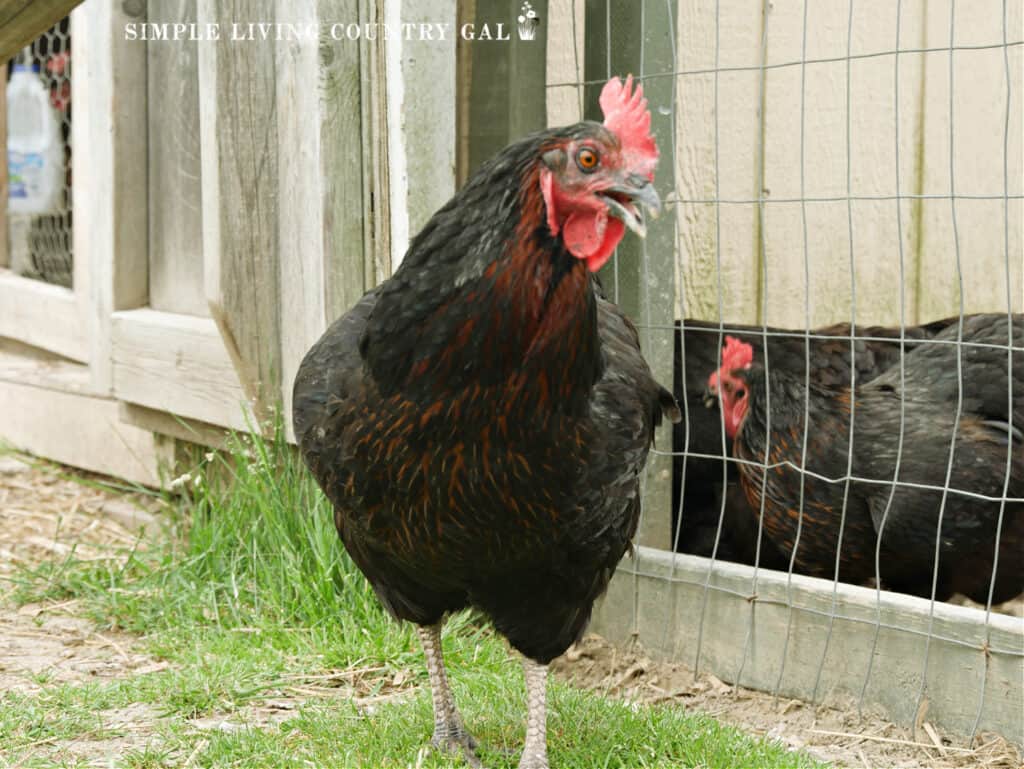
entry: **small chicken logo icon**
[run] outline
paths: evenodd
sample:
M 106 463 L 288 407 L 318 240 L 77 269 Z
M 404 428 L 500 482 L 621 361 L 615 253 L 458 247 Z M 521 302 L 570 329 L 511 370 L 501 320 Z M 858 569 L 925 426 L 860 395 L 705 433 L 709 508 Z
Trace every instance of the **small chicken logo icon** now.
M 526 41 L 535 40 L 537 29 L 540 24 L 540 18 L 528 0 L 522 4 L 520 15 L 517 17 L 518 29 L 518 34 L 520 39 Z

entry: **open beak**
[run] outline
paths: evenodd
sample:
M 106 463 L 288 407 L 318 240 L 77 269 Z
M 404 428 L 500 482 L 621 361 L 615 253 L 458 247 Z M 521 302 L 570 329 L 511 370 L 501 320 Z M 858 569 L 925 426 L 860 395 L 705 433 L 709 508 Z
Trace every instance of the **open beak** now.
M 656 218 L 661 210 L 661 201 L 651 182 L 646 178 L 633 175 L 627 181 L 605 189 L 599 193 L 606 203 L 610 214 L 620 220 L 640 237 L 646 237 L 646 224 L 643 212 L 636 204 L 642 204 L 652 218 Z

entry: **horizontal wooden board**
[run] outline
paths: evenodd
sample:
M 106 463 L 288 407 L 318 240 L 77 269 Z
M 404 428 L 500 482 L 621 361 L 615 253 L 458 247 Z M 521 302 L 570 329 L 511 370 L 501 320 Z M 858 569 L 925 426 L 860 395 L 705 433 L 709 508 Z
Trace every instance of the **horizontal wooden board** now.
M 222 427 L 172 414 L 132 403 L 120 402 L 119 416 L 123 422 L 166 436 L 190 443 L 223 450 L 227 444 L 228 432 Z
M 115 396 L 120 399 L 170 413 L 236 429 L 246 429 L 246 399 L 214 321 L 194 316 L 140 309 L 114 313 L 112 327 L 112 348 Z
M 152 486 L 160 486 L 160 468 L 172 458 L 172 443 L 157 437 L 151 432 L 119 421 L 118 403 L 111 399 L 58 390 L 0 378 L 0 401 L 5 405 L 0 411 L 0 440 L 24 451 L 78 468 L 101 473 Z
M 23 343 L 38 347 L 76 361 L 85 362 L 88 356 L 87 340 L 79 317 L 79 310 L 74 293 L 70 289 L 15 275 L 7 270 L 0 270 L 0 336 L 16 339 Z
M 637 639 L 653 655 L 695 665 L 702 613 L 704 617 L 699 666 L 724 680 L 758 690 L 773 691 L 777 685 L 781 696 L 846 704 L 859 696 L 870 664 L 864 706 L 881 708 L 889 718 L 908 727 L 914 724 L 927 651 L 926 695 L 929 721 L 954 733 L 969 734 L 979 713 L 981 693 L 985 694 L 978 727 L 1020 742 L 1024 733 L 1024 619 L 993 613 L 986 627 L 983 611 L 936 602 L 931 620 L 929 601 L 920 598 L 859 587 L 839 583 L 833 596 L 833 582 L 760 569 L 755 584 L 752 567 L 724 562 L 711 563 L 709 559 L 639 547 L 633 559 L 623 560 L 606 596 L 595 610 L 594 629 L 617 643 Z M 836 618 L 827 644 L 830 615 Z M 821 681 L 814 690 L 822 656 Z

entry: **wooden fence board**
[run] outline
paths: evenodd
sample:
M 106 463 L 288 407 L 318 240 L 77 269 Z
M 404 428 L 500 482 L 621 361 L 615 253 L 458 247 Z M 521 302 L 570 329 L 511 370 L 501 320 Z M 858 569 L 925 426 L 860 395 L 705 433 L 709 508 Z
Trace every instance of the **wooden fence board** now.
M 546 99 L 547 125 L 551 127 L 575 123 L 582 119 L 582 85 L 576 85 L 584 80 L 585 3 L 580 0 L 560 0 L 550 3 L 547 16 L 546 77 Z
M 286 414 L 290 414 L 292 383 L 302 357 L 332 320 L 350 308 L 375 280 L 373 275 L 367 276 L 364 235 L 364 177 L 361 122 L 363 89 L 360 76 L 360 52 L 356 42 L 330 39 L 329 25 L 342 20 L 358 18 L 358 0 L 308 0 L 300 3 L 277 3 L 278 19 L 284 22 L 319 25 L 321 37 L 279 44 L 277 54 L 278 139 L 281 156 L 289 159 L 281 164 L 279 219 L 281 315 L 288 321 L 281 324 L 282 376 L 282 398 Z
M 204 294 L 198 84 L 198 46 L 208 44 L 187 40 L 135 43 L 146 47 L 148 73 L 147 96 L 148 101 L 149 181 L 149 199 L 160 202 L 149 207 L 149 305 L 156 310 L 208 316 L 209 311 Z M 188 24 L 196 21 L 196 0 L 163 0 L 149 4 L 148 21 L 154 23 L 174 22 Z
M 261 422 L 268 419 L 277 403 L 281 387 L 278 231 L 278 197 L 279 191 L 275 51 L 273 42 L 234 42 L 227 36 L 200 45 L 199 66 L 200 122 L 202 162 L 205 289 L 211 316 L 218 326 L 245 393 L 255 405 Z M 216 23 L 229 30 L 232 23 L 269 22 L 267 8 L 256 0 L 199 0 L 198 13 L 199 23 Z
M 122 400 L 190 418 L 243 430 L 253 424 L 246 411 L 247 395 L 239 385 L 235 371 L 214 321 L 206 318 L 141 309 L 115 313 L 112 320 L 112 361 L 114 369 L 115 395 Z
M 384 21 L 396 30 L 403 24 L 448 24 L 449 33 L 443 39 L 406 39 L 406 35 L 390 35 L 384 46 L 386 67 L 388 156 L 391 230 L 391 267 L 397 268 L 411 239 L 455 191 L 456 45 L 453 31 L 457 17 L 455 0 L 434 0 L 428 1 L 394 0 L 383 5 Z
M 8 444 L 27 452 L 69 465 L 152 486 L 160 486 L 160 469 L 172 460 L 172 446 L 151 432 L 123 422 L 118 417 L 118 402 L 112 399 L 86 395 L 0 379 L 0 401 L 5 405 L 0 411 L 0 434 Z
M 72 125 L 72 147 L 89 149 L 74 153 L 72 194 L 73 214 L 74 291 L 80 305 L 80 321 L 89 344 L 89 360 L 95 392 L 106 395 L 112 391 L 113 381 L 110 329 L 112 312 L 143 306 L 148 298 L 147 177 L 146 105 L 145 99 L 146 59 L 144 46 L 124 38 L 124 23 L 134 19 L 121 4 L 89 3 L 75 10 L 71 17 L 71 33 L 76 45 L 75 71 L 71 83 L 73 103 L 84 106 L 76 110 Z

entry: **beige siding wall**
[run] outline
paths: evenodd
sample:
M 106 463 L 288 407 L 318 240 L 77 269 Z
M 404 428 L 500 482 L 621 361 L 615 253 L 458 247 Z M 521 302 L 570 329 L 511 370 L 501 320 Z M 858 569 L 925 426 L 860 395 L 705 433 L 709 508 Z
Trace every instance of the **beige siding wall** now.
M 678 0 L 676 57 L 658 70 L 677 73 L 676 168 L 659 170 L 659 187 L 673 204 L 679 227 L 676 276 L 680 315 L 714 320 L 747 322 L 799 327 L 849 320 L 854 308 L 857 322 L 898 324 L 902 300 L 908 324 L 958 313 L 962 289 L 964 312 L 1024 310 L 1022 234 L 1024 180 L 1024 107 L 1024 0 L 1006 0 L 1005 39 L 1002 0 L 957 5 L 950 54 L 951 0 L 905 0 L 898 6 L 889 0 L 855 0 L 848 2 L 809 3 L 798 0 L 722 2 L 716 31 L 715 5 L 697 0 Z M 569 123 L 579 115 L 573 87 L 561 85 L 582 79 L 583 3 L 562 0 L 551 3 L 548 51 L 549 124 Z M 579 51 L 571 46 L 574 11 Z M 953 138 L 953 185 L 950 179 L 950 134 Z M 1003 203 L 1005 167 L 1010 200 Z M 951 58 L 954 97 L 950 101 Z

